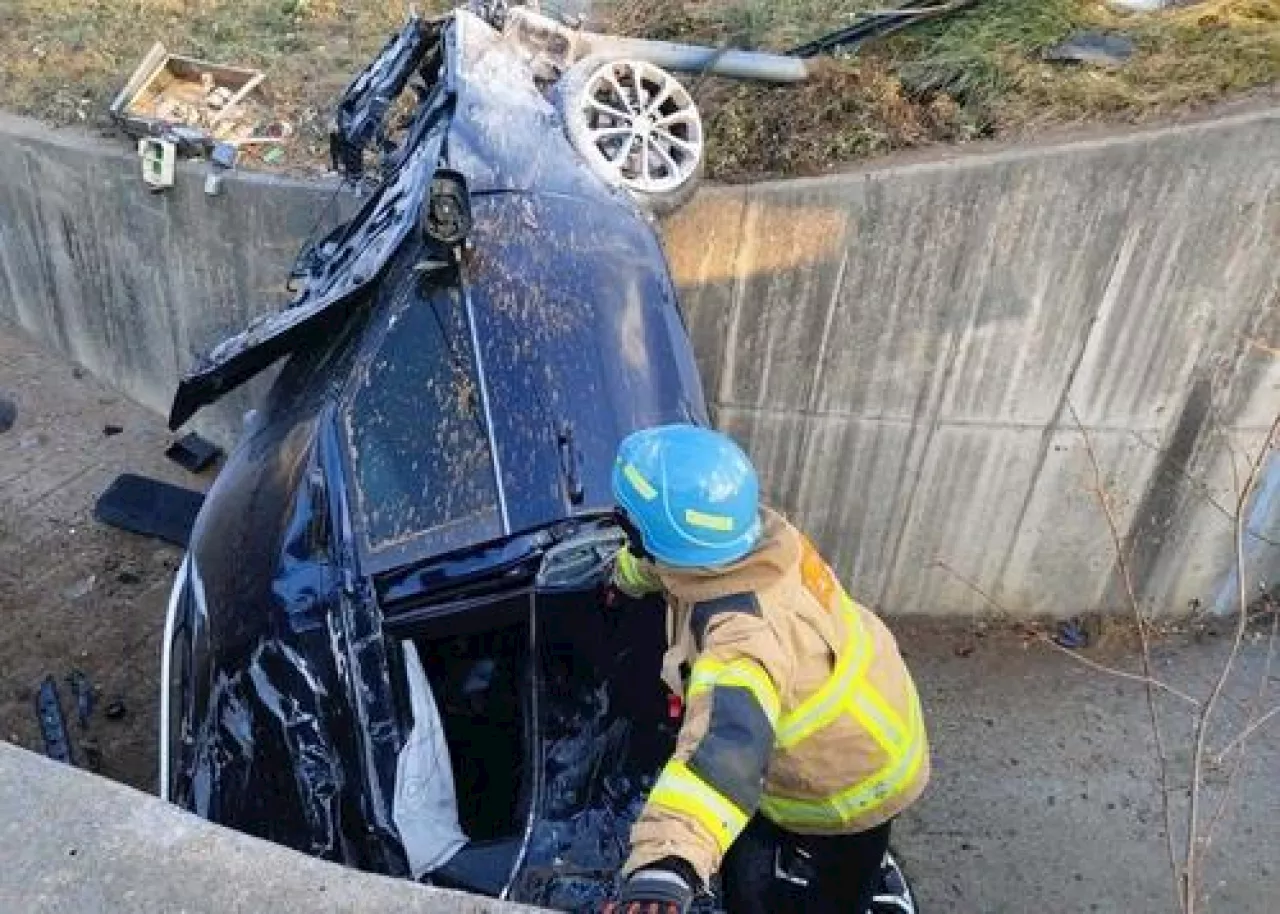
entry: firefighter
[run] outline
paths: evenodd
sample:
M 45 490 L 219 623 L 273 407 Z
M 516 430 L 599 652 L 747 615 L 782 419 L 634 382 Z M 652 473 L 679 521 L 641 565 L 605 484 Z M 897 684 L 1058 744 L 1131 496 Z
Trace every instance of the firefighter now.
M 670 425 L 633 433 L 620 446 L 612 477 L 619 518 L 630 543 L 616 558 L 612 587 L 632 598 L 660 592 L 667 602 L 667 648 L 661 676 L 685 704 L 676 751 L 663 769 L 631 834 L 632 848 L 617 896 L 603 910 L 617 914 L 683 914 L 719 871 L 728 914 L 823 912 L 913 911 L 904 882 L 887 852 L 891 821 L 922 794 L 930 773 L 929 754 L 919 699 L 893 637 L 878 617 L 853 601 L 806 537 L 780 515 L 759 504 L 757 474 L 745 453 L 726 435 L 691 425 Z

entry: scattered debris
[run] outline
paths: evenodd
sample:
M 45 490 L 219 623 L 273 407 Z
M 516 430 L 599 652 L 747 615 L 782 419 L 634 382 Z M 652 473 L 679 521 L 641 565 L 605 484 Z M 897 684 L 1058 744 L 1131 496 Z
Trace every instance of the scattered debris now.
M 788 51 L 789 56 L 808 58 L 838 50 L 853 51 L 869 41 L 886 36 L 905 28 L 946 15 L 974 5 L 978 0 L 905 0 L 899 8 L 870 10 L 856 14 L 853 24 Z
M 108 423 L 103 426 L 103 435 L 107 437 L 112 437 L 120 434 L 124 431 L 123 427 L 117 424 Z
M 284 151 L 277 146 L 266 151 L 263 155 L 263 160 L 266 164 L 275 165 L 283 161 L 284 157 Z
M 142 579 L 138 574 L 127 571 L 122 571 L 117 575 L 116 579 L 118 583 L 128 586 L 134 586 L 140 583 Z
M 1084 31 L 1076 34 L 1061 43 L 1046 50 L 1044 56 L 1046 60 L 1065 63 L 1077 63 L 1108 67 L 1119 67 L 1128 62 L 1134 51 L 1134 42 L 1127 37 L 1092 31 Z
M 125 702 L 120 697 L 111 701 L 104 710 L 104 715 L 107 719 L 115 721 L 123 719 L 127 713 L 127 708 Z
M 1078 620 L 1069 620 L 1060 624 L 1058 632 L 1052 639 L 1059 646 L 1069 649 L 1080 649 L 1088 646 L 1089 639 L 1085 629 Z
M 153 479 L 132 474 L 123 474 L 117 478 L 95 504 L 94 517 L 101 522 L 127 531 L 157 538 L 184 548 L 188 545 L 190 534 L 204 497 L 201 493 L 189 490 Z
M 165 452 L 165 456 L 195 475 L 202 472 L 212 465 L 222 454 L 222 450 L 196 433 L 192 432 L 170 446 Z
M 48 674 L 40 685 L 36 701 L 37 714 L 46 754 L 49 758 L 68 764 L 74 764 L 71 744 L 55 678 Z
M 95 692 L 93 684 L 87 675 L 79 670 L 73 670 L 66 678 L 75 699 L 78 722 L 81 729 L 87 729 L 94 705 L 95 699 Z
M 140 138 L 167 138 L 174 141 L 182 155 L 204 155 L 216 142 L 232 142 L 257 136 L 262 126 L 273 122 L 259 89 L 266 75 L 261 71 L 213 63 L 169 53 L 158 41 L 144 58 L 110 106 L 110 113 L 129 135 Z
M 0 396 L 0 434 L 10 430 L 14 424 L 17 412 L 15 403 L 7 397 Z
M 175 177 L 177 146 L 172 140 L 160 138 L 141 138 L 138 142 L 138 153 L 141 160 L 143 180 L 152 190 L 162 190 L 173 186 Z
M 229 143 L 216 143 L 211 151 L 209 172 L 206 176 L 204 190 L 207 195 L 215 196 L 221 193 L 222 183 L 225 172 L 235 167 L 239 151 L 236 145 Z

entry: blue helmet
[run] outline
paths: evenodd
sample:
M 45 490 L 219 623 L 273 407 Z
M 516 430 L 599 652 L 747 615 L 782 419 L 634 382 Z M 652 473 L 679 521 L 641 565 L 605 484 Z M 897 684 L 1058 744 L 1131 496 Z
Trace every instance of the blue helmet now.
M 640 538 L 646 551 L 661 564 L 681 568 L 718 567 L 737 561 L 753 549 L 761 537 L 758 478 L 750 459 L 732 439 L 722 433 L 692 425 L 669 425 L 631 433 L 619 446 L 612 482 L 615 499 Z

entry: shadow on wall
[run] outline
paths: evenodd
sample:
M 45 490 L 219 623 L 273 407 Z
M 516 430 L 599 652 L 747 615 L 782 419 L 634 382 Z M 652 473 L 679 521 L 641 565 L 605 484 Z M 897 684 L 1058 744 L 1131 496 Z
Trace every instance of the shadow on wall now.
M 1165 613 L 1214 605 L 1232 570 L 1233 473 L 1244 473 L 1243 446 L 1256 445 L 1280 406 L 1280 361 L 1249 347 L 1248 339 L 1280 340 L 1280 266 L 1272 247 L 1280 232 L 1280 112 L 1056 148 L 1022 150 L 826 179 L 708 190 L 664 227 L 666 244 L 717 421 L 745 441 L 760 465 L 769 497 L 815 536 L 863 599 L 890 613 L 990 613 L 996 605 L 1017 616 L 1128 610 L 1079 417 L 1098 460 L 1142 601 Z M 1280 504 L 1263 493 L 1253 507 L 1251 577 L 1280 570 L 1280 551 L 1260 536 L 1280 542 Z

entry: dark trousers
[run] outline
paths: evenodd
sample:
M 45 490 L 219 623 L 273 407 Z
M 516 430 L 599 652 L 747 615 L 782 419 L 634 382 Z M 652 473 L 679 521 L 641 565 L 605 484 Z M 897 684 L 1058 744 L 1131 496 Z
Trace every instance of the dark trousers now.
M 757 814 L 728 851 L 721 872 L 725 907 L 728 914 L 867 914 L 878 885 L 881 864 L 888 847 L 891 822 L 859 834 L 829 837 L 805 836 L 787 832 Z

